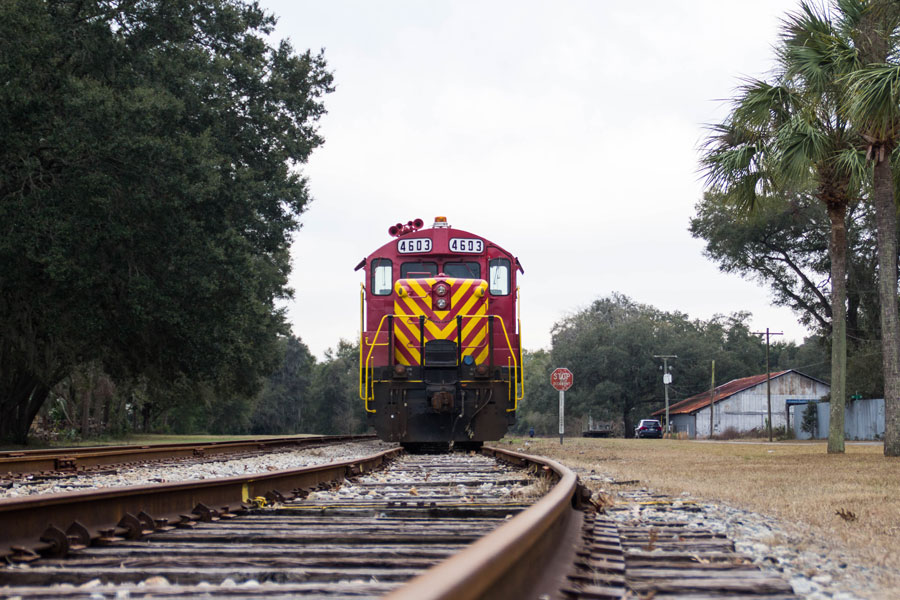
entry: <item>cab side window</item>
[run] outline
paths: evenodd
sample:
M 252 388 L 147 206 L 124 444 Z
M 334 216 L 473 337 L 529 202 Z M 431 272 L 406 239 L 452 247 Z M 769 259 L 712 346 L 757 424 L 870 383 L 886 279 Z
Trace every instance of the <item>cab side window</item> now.
M 372 260 L 371 273 L 372 278 L 371 285 L 372 294 L 380 296 L 390 295 L 393 287 L 392 264 L 391 260 L 383 258 L 378 258 Z
M 510 292 L 510 259 L 502 258 L 490 260 L 489 271 L 489 284 L 490 294 L 496 296 L 508 295 Z

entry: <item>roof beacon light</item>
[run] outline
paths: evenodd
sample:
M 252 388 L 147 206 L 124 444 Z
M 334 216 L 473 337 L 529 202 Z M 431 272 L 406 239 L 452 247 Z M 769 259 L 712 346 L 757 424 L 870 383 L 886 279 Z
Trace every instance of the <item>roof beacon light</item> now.
M 444 216 L 437 216 L 434 223 L 433 228 L 449 228 L 449 224 L 447 222 L 447 218 Z

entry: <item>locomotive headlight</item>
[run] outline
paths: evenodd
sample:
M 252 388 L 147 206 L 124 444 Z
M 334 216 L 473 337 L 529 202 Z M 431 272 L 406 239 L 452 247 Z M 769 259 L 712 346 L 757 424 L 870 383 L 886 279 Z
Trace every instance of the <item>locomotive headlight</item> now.
M 436 295 L 439 297 L 445 297 L 449 292 L 449 288 L 445 283 L 440 283 L 436 285 L 434 290 Z
M 448 302 L 447 298 L 443 297 L 441 297 L 436 300 L 436 306 L 439 310 L 443 310 L 447 308 Z

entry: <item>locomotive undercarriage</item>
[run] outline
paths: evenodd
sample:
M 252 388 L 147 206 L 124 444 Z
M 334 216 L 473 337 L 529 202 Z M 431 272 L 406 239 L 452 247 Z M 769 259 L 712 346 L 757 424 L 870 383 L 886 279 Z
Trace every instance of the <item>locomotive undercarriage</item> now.
M 490 368 L 485 365 L 421 366 L 394 365 L 373 368 L 373 387 L 374 399 L 369 405 L 377 412 L 369 413 L 369 424 L 373 426 L 380 439 L 398 442 L 411 449 L 434 448 L 450 445 L 455 448 L 476 449 L 485 441 L 500 440 L 515 421 L 515 412 L 506 412 L 513 407 L 509 399 L 511 370 L 505 367 Z

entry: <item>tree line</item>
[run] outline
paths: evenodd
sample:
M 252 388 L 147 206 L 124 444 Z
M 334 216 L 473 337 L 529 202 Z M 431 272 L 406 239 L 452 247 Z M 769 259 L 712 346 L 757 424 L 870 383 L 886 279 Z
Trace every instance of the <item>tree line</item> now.
M 366 431 L 365 414 L 357 398 L 358 346 L 342 340 L 335 348 L 326 350 L 324 359 L 318 361 L 299 337 L 290 335 L 279 337 L 277 343 L 283 359 L 279 368 L 261 382 L 261 390 L 254 396 L 222 396 L 211 387 L 198 386 L 187 381 L 178 381 L 162 390 L 153 390 L 149 380 L 118 384 L 96 364 L 81 367 L 55 386 L 33 425 L 32 432 L 43 438 L 61 441 L 90 438 L 117 437 L 132 433 L 285 434 L 305 433 L 338 434 L 360 433 Z
M 564 318 L 554 325 L 551 348 L 525 353 L 525 393 L 515 430 L 521 433 L 533 427 L 538 434 L 549 435 L 558 432 L 558 394 L 549 384 L 550 374 L 556 367 L 565 366 L 575 373 L 575 386 L 566 393 L 566 431 L 579 433 L 589 418 L 606 424 L 618 435 L 631 436 L 637 422 L 664 406 L 663 362 L 654 355 L 677 355 L 677 359 L 668 362 L 673 380 L 669 390 L 671 404 L 711 388 L 711 362 L 715 360 L 716 379 L 719 383 L 765 372 L 765 341 L 748 328 L 749 312 L 717 317 L 707 320 L 693 319 L 684 313 L 663 311 L 620 294 L 594 300 L 591 305 Z M 770 349 L 770 363 L 773 371 L 793 368 L 817 378 L 827 374 L 828 363 L 821 339 L 811 338 L 799 346 L 791 342 L 775 342 Z

